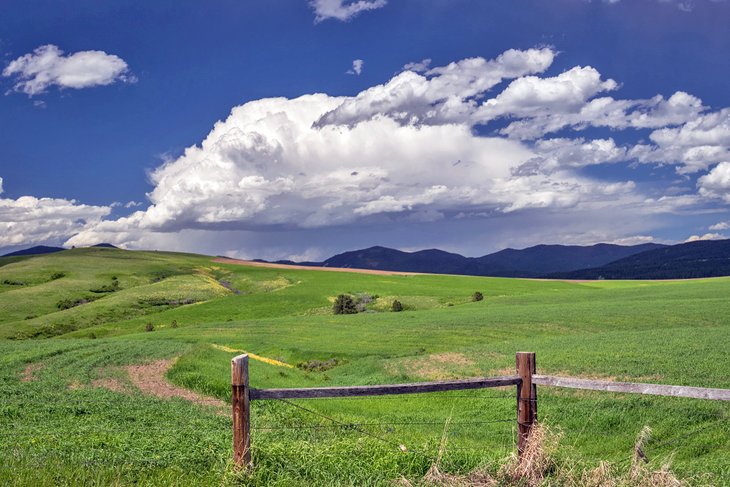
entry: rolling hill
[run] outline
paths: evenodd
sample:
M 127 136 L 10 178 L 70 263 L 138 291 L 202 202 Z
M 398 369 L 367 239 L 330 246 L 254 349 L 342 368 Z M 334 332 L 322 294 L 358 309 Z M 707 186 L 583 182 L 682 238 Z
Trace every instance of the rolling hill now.
M 219 410 L 177 397 L 157 396 L 140 387 L 131 371 L 157 371 L 153 383 L 174 385 L 231 404 L 230 359 L 244 350 L 251 355 L 251 385 L 262 388 L 382 384 L 501 375 L 514 369 L 514 351 L 535 350 L 542 373 L 712 387 L 730 387 L 725 361 L 730 330 L 730 278 L 665 282 L 597 281 L 589 283 L 438 275 L 382 275 L 243 265 L 200 255 L 91 247 L 29 257 L 0 258 L 0 308 L 0 485 L 394 485 L 394 479 L 409 479 L 412 486 L 427 473 L 442 448 L 445 424 L 450 425 L 441 468 L 448 472 L 469 472 L 478 467 L 494 473 L 514 450 L 515 389 L 384 397 L 296 401 L 254 401 L 251 405 L 255 469 L 244 474 L 229 471 L 232 439 L 229 405 Z M 648 424 L 656 436 L 644 448 L 652 469 L 659 469 L 671 455 L 673 470 L 685 477 L 702 476 L 705 485 L 725 485 L 730 465 L 730 427 L 727 403 L 689 399 L 570 391 L 540 386 L 540 415 L 562 433 L 566 449 L 557 460 L 571 469 L 593 469 L 602 459 L 626 471 L 636 435 Z M 370 297 L 364 313 L 334 316 L 331 303 L 339 293 Z M 406 310 L 392 313 L 390 304 L 397 298 Z M 484 293 L 483 301 L 471 301 L 475 290 Z

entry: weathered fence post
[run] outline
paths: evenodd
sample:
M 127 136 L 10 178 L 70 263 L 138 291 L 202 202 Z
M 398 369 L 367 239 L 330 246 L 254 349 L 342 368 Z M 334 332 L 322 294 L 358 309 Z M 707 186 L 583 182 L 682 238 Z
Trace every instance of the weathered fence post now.
M 518 456 L 522 456 L 528 440 L 533 424 L 537 419 L 537 386 L 532 382 L 532 377 L 536 372 L 535 352 L 516 352 L 516 368 L 517 374 L 522 380 L 521 384 L 517 386 L 518 390 L 517 412 L 518 434 Z
M 251 465 L 250 439 L 250 409 L 249 386 L 248 354 L 243 354 L 233 358 L 231 363 L 232 383 L 232 402 L 233 424 L 233 448 L 234 450 L 233 459 L 235 467 L 247 467 Z

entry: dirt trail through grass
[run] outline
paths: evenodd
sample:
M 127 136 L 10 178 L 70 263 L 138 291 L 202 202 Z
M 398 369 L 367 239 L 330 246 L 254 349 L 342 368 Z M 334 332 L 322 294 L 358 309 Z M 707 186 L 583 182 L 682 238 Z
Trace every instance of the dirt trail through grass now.
M 33 381 L 37 379 L 36 373 L 43 369 L 43 364 L 36 364 L 32 363 L 28 364 L 22 373 L 20 379 L 21 382 L 29 382 Z
M 150 394 L 160 398 L 166 399 L 177 397 L 205 406 L 226 407 L 225 403 L 219 399 L 203 396 L 186 389 L 172 385 L 166 380 L 165 375 L 166 371 L 174 364 L 174 359 L 168 359 L 141 365 L 132 365 L 125 367 L 132 383 L 144 393 Z
M 364 274 L 383 275 L 423 275 L 423 273 L 379 270 L 349 268 L 321 267 L 281 264 L 243 260 L 221 257 L 213 259 L 213 262 L 219 263 L 240 265 L 256 267 L 263 267 L 280 269 L 303 270 L 338 272 L 347 272 Z

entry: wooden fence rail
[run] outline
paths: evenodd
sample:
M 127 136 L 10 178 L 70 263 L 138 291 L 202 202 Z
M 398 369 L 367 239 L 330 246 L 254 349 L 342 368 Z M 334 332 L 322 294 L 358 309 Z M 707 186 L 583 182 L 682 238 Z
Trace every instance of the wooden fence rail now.
M 240 355 L 232 359 L 232 387 L 234 464 L 240 467 L 251 466 L 250 411 L 250 401 L 256 400 L 372 396 L 425 393 L 513 386 L 517 386 L 517 441 L 518 453 L 521 457 L 533 426 L 537 419 L 537 385 L 545 386 L 626 393 L 633 393 L 677 397 L 730 401 L 730 390 L 669 385 L 621 382 L 540 375 L 536 374 L 536 357 L 534 352 L 516 352 L 516 375 L 445 381 L 363 386 L 270 389 L 254 389 L 249 386 L 248 354 Z
M 478 378 L 461 380 L 384 385 L 362 386 L 330 387 L 273 389 L 250 389 L 250 400 L 278 399 L 299 399 L 337 397 L 370 396 L 423 393 L 475 389 L 516 385 L 522 381 L 517 375 L 486 378 Z
M 588 390 L 592 390 L 625 393 L 636 393 L 640 394 L 715 400 L 730 401 L 730 390 L 724 389 L 704 388 L 684 386 L 621 382 L 617 382 L 601 380 L 583 379 L 542 375 L 533 375 L 532 379 L 534 384 L 539 385 Z

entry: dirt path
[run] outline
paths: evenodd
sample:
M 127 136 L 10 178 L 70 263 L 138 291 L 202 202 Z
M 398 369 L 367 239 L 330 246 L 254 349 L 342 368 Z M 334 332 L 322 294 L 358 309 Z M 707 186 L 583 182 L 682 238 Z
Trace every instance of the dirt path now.
M 347 272 L 364 274 L 385 275 L 430 275 L 427 274 L 411 272 L 389 271 L 349 268 L 323 267 L 315 267 L 261 262 L 235 259 L 224 257 L 213 258 L 213 262 L 220 263 L 240 265 L 256 267 L 263 267 L 280 269 L 305 270 L 335 272 Z
M 36 373 L 43 369 L 43 364 L 32 363 L 28 364 L 20 376 L 20 382 L 29 382 L 33 381 L 37 379 Z
M 166 380 L 165 375 L 166 371 L 174 364 L 174 359 L 161 360 L 147 364 L 139 365 L 131 365 L 124 368 L 126 370 L 132 383 L 144 393 L 167 399 L 177 397 L 205 406 L 224 407 L 228 405 L 220 400 L 215 398 L 203 396 L 187 389 L 173 385 Z

